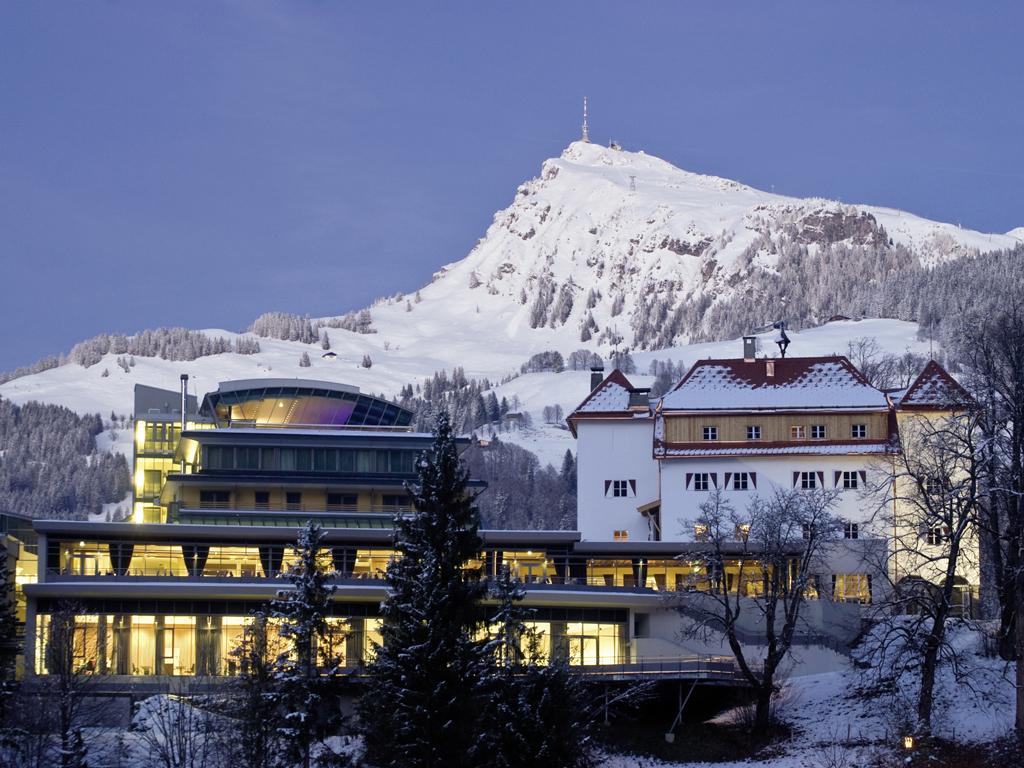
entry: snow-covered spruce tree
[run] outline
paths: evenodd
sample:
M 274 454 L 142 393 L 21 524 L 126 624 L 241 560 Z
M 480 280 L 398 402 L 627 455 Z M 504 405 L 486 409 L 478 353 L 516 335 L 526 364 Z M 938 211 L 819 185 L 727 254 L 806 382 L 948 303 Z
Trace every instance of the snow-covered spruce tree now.
M 585 684 L 570 668 L 562 652 L 550 661 L 541 650 L 540 635 L 527 624 L 530 612 L 519 604 L 525 594 L 507 568 L 502 568 L 491 586 L 491 597 L 496 604 L 489 617 L 490 637 L 489 646 L 490 673 L 483 683 L 482 725 L 480 731 L 481 765 L 497 768 L 525 768 L 541 765 L 563 768 L 585 768 L 593 763 L 591 734 L 592 709 Z
M 242 768 L 273 768 L 279 750 L 276 720 L 278 708 L 278 695 L 275 686 L 275 672 L 278 647 L 272 642 L 268 631 L 269 611 L 264 607 L 254 612 L 252 622 L 246 629 L 240 645 L 231 652 L 239 664 L 240 673 L 232 685 L 229 713 L 238 723 L 238 738 L 234 743 L 233 755 Z
M 285 756 L 304 768 L 310 768 L 314 743 L 340 722 L 340 714 L 331 694 L 337 675 L 337 660 L 325 660 L 327 669 L 321 669 L 318 663 L 318 643 L 324 645 L 327 632 L 327 614 L 335 587 L 329 583 L 329 574 L 321 568 L 317 558 L 324 532 L 316 521 L 310 521 L 299 533 L 297 545 L 297 562 L 287 575 L 294 588 L 280 591 L 277 598 L 271 602 L 271 616 L 278 621 L 279 634 L 287 647 L 277 658 L 274 675 L 279 717 L 278 731 Z
M 0 729 L 7 725 L 7 706 L 16 689 L 15 672 L 16 658 L 19 651 L 19 645 L 16 635 L 16 608 L 14 592 L 14 581 L 8 565 L 8 553 L 5 546 L 0 545 Z
M 383 606 L 382 643 L 367 670 L 369 678 L 359 709 L 369 763 L 379 768 L 452 768 L 481 765 L 479 696 L 481 679 L 487 666 L 485 645 L 473 637 L 479 625 L 478 603 L 486 591 L 478 573 L 464 566 L 480 552 L 479 514 L 467 485 L 467 473 L 461 465 L 448 414 L 442 411 L 435 421 L 433 446 L 422 454 L 417 464 L 417 482 L 410 487 L 415 513 L 395 518 L 395 548 L 400 554 L 386 572 L 388 595 Z

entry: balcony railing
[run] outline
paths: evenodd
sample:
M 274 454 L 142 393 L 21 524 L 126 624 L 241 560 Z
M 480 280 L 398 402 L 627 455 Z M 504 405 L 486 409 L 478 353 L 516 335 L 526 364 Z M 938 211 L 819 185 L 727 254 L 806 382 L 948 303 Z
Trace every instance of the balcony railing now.
M 272 504 L 268 502 L 264 503 L 259 502 L 248 504 L 232 501 L 201 500 L 197 506 L 192 506 L 179 503 L 179 508 L 185 510 L 211 510 L 261 512 L 306 512 L 323 514 L 328 513 L 349 513 L 392 514 L 412 511 L 412 504 L 394 505 L 374 505 L 367 507 L 354 504 L 309 504 L 301 502 L 296 503 Z

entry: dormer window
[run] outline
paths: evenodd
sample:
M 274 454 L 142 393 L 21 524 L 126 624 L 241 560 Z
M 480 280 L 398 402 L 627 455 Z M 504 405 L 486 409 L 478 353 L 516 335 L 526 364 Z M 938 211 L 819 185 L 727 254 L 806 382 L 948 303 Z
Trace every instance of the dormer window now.
M 826 438 L 826 426 L 822 424 L 815 424 L 811 426 L 811 439 L 822 440 Z
M 708 441 L 713 441 L 718 439 L 718 430 L 717 426 L 703 426 L 703 440 Z

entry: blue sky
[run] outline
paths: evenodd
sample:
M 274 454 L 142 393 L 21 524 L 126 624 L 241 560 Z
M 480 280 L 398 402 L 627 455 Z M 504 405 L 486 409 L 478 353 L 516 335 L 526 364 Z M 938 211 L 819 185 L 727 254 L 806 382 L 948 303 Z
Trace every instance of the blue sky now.
M 518 185 L 579 134 L 581 96 L 590 97 L 592 136 L 658 155 L 686 169 L 726 176 L 777 192 L 896 206 L 933 218 L 999 233 L 1024 224 L 1024 66 L 1021 55 L 1024 4 L 936 2 L 783 3 L 583 2 L 107 2 L 37 3 L 10 1 L 0 5 L 0 323 L 0 371 L 66 350 L 77 340 L 105 331 L 129 332 L 159 325 L 240 329 L 265 310 L 329 315 L 364 306 L 377 296 L 415 289 L 440 265 L 463 257 Z

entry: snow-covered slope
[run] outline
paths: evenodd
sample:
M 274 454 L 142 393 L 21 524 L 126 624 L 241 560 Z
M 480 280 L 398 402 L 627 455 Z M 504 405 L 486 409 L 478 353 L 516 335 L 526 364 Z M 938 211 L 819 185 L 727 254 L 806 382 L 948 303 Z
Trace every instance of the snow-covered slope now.
M 904 246 L 924 264 L 1018 244 L 1019 230 L 1003 235 L 986 235 L 889 209 L 783 197 L 725 179 L 686 172 L 657 157 L 577 142 L 542 165 L 540 176 L 520 186 L 511 205 L 499 212 L 483 238 L 466 258 L 442 268 L 420 292 L 383 299 L 371 308 L 373 334 L 328 327 L 335 359 L 322 358 L 319 345 L 260 338 L 261 352 L 255 355 L 219 354 L 184 363 L 136 356 L 135 367 L 123 372 L 112 354 L 88 369 L 71 363 L 0 385 L 0 395 L 19 402 L 34 399 L 65 404 L 80 412 L 128 413 L 134 382 L 174 388 L 180 373 L 188 373 L 200 394 L 226 379 L 266 376 L 293 376 L 349 382 L 371 392 L 394 396 L 402 385 L 422 380 L 436 371 L 462 366 L 470 378 L 504 379 L 534 353 L 554 349 L 566 354 L 583 347 L 606 356 L 614 348 L 632 348 L 641 372 L 654 357 L 691 361 L 700 355 L 738 355 L 735 341 L 638 354 L 635 350 L 652 346 L 651 337 L 638 337 L 638 326 L 661 327 L 666 318 L 654 316 L 650 297 L 665 297 L 667 312 L 686 304 L 698 326 L 707 307 L 743 291 L 753 276 L 775 271 L 782 240 L 809 253 L 836 244 L 890 248 L 890 241 Z M 866 321 L 848 327 L 832 324 L 794 338 L 793 355 L 842 351 L 850 337 L 883 335 L 882 347 L 897 352 L 916 347 L 914 325 L 892 321 Z M 499 388 L 498 396 L 517 397 L 539 425 L 541 408 L 558 403 L 566 414 L 586 392 L 587 374 L 524 375 Z M 544 460 L 555 460 L 541 427 L 533 438 Z M 662 346 L 687 340 L 686 331 L 672 332 Z M 765 307 L 765 320 L 776 320 L 779 307 Z M 311 367 L 298 367 L 304 351 L 313 359 Z M 236 339 L 238 334 L 216 330 L 207 333 Z M 374 362 L 370 369 L 359 366 L 365 354 Z
M 221 354 L 177 363 L 156 358 L 134 357 L 135 365 L 125 373 L 112 353 L 88 369 L 74 363 L 16 379 L 0 386 L 0 396 L 17 403 L 38 400 L 67 406 L 79 413 L 130 415 L 136 382 L 175 390 L 181 373 L 189 373 L 191 385 L 199 395 L 216 388 L 219 381 L 242 378 L 281 377 L 312 378 L 354 384 L 365 391 L 395 397 L 402 386 L 421 381 L 435 372 L 465 365 L 468 376 L 498 381 L 517 369 L 528 353 L 517 345 L 501 345 L 482 335 L 459 346 L 449 345 L 442 334 L 414 344 L 391 343 L 384 334 L 359 334 L 331 330 L 333 359 L 323 358 L 319 346 L 287 341 L 260 339 L 261 351 L 255 355 Z M 576 449 L 570 434 L 561 426 L 543 424 L 543 407 L 559 405 L 566 415 L 588 394 L 589 373 L 580 370 L 558 373 L 535 373 L 520 375 L 495 388 L 498 399 L 505 397 L 511 403 L 518 397 L 520 409 L 530 413 L 534 427 L 508 436 L 536 453 L 542 462 L 558 464 L 566 449 Z M 804 332 L 792 332 L 791 355 L 819 355 L 845 351 L 849 340 L 864 337 L 875 337 L 884 352 L 927 352 L 927 343 L 916 341 L 917 325 L 893 320 L 833 322 Z M 654 359 L 686 363 L 709 357 L 738 357 L 742 348 L 739 339 L 633 354 L 638 371 L 646 372 Z M 112 442 L 104 432 L 102 448 L 131 452 L 130 433 Z M 631 377 L 638 386 L 649 385 L 653 378 L 642 373 Z M 310 368 L 298 365 L 303 351 L 310 355 Z M 372 368 L 360 366 L 364 354 L 371 355 Z M 209 335 L 239 336 L 226 331 L 208 330 Z
M 977 252 L 1013 247 L 1018 241 L 1011 235 L 983 234 L 886 208 L 848 205 L 821 199 L 802 200 L 760 191 L 734 181 L 686 172 L 654 156 L 577 142 L 542 165 L 540 176 L 521 185 L 512 204 L 496 214 L 484 237 L 466 258 L 442 268 L 420 293 L 421 303 L 399 295 L 372 308 L 374 325 L 383 335 L 405 345 L 442 334 L 454 348 L 475 349 L 479 336 L 523 351 L 554 347 L 567 350 L 591 334 L 590 344 L 607 348 L 618 342 L 636 349 L 650 340 L 636 336 L 637 313 L 648 312 L 652 296 L 665 297 L 671 307 L 700 300 L 720 301 L 743 290 L 745 279 L 754 270 L 772 270 L 780 257 L 769 244 L 784 238 L 813 252 L 833 243 L 889 247 L 889 241 L 906 246 L 922 263 L 933 264 Z

